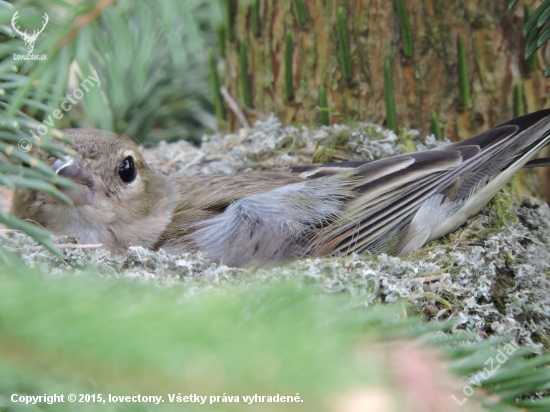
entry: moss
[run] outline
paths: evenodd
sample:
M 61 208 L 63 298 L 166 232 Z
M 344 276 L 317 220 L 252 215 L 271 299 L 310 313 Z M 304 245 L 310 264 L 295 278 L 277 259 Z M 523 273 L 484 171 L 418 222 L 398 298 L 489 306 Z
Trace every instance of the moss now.
M 441 239 L 437 239 L 429 242 L 424 246 L 427 248 L 431 248 L 436 247 L 442 244 Z
M 550 351 L 550 338 L 547 334 L 540 330 L 537 330 L 536 332 L 531 335 L 532 340 L 536 343 L 542 344 L 544 348 L 546 351 Z
M 331 161 L 334 151 L 332 148 L 328 148 L 324 146 L 318 145 L 320 146 L 317 146 L 314 152 L 312 160 L 312 163 L 328 163 Z
M 512 254 L 511 252 L 507 251 L 504 254 L 504 258 L 507 264 L 513 264 L 515 262 L 515 258 Z
M 406 153 L 413 152 L 417 150 L 415 145 L 413 141 L 413 137 L 412 133 L 411 133 L 405 129 L 402 129 L 400 134 L 399 135 L 398 146 L 402 151 Z
M 349 136 L 347 131 L 341 131 L 332 136 L 330 146 L 332 149 L 339 150 L 352 150 L 351 146 L 349 144 Z
M 496 309 L 502 314 L 506 314 L 507 310 L 506 306 L 510 301 L 508 298 L 508 294 L 509 290 L 515 286 L 516 282 L 514 279 L 514 272 L 509 269 L 504 271 L 503 270 L 499 271 L 499 275 L 495 279 L 491 287 L 491 300 Z
M 368 134 L 370 138 L 375 140 L 379 140 L 387 138 L 387 135 L 383 133 L 381 129 L 376 128 L 372 125 L 368 125 L 362 129 Z
M 452 304 L 448 301 L 442 297 L 430 292 L 424 292 L 420 294 L 420 295 L 428 299 L 432 299 L 439 303 L 443 306 L 448 309 L 452 309 Z
M 288 138 L 284 139 L 280 146 L 280 152 L 286 153 L 291 155 L 295 154 L 305 147 L 305 143 L 301 141 L 295 136 L 288 136 Z
M 339 130 L 328 138 L 321 141 L 318 141 L 314 151 L 312 162 L 315 163 L 327 163 L 332 161 L 335 151 L 340 151 L 347 152 L 355 150 L 351 144 L 350 146 L 350 138 L 348 130 Z
M 515 187 L 516 177 L 511 179 L 509 184 L 504 187 L 501 191 L 497 193 L 489 203 L 489 208 L 494 206 L 497 218 L 495 228 L 500 229 L 508 226 L 510 222 L 517 222 L 518 218 L 515 214 L 513 207 L 515 191 L 516 191 Z

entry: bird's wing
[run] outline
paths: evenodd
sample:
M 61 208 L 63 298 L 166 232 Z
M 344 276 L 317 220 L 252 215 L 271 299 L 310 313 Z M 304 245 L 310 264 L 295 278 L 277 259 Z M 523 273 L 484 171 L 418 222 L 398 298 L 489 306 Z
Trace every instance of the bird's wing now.
M 208 175 L 201 175 L 185 177 L 179 177 L 177 180 L 180 190 L 181 201 L 176 212 L 192 209 L 222 212 L 231 202 L 252 195 L 272 190 L 289 184 L 301 182 L 306 179 L 288 172 L 285 168 L 280 170 L 243 173 Z
M 179 201 L 173 213 L 172 220 L 158 240 L 155 247 L 164 249 L 170 252 L 176 252 L 186 249 L 216 249 L 219 245 L 212 246 L 217 239 L 228 240 L 219 234 L 222 232 L 215 233 L 217 229 L 213 229 L 215 234 L 209 238 L 210 242 L 204 248 L 197 244 L 193 235 L 197 229 L 204 227 L 204 222 L 216 222 L 220 220 L 211 220 L 220 215 L 228 216 L 230 213 L 224 213 L 228 207 L 241 199 L 267 192 L 296 183 L 307 181 L 307 179 L 302 178 L 287 171 L 282 171 L 210 175 L 202 175 L 178 178 L 177 182 L 179 186 Z
M 184 238 L 197 248 L 203 251 L 211 258 L 229 265 L 239 266 L 273 260 L 304 256 L 306 251 L 304 247 L 316 230 L 341 216 L 345 201 L 353 197 L 352 186 L 355 179 L 352 172 L 348 172 L 311 180 L 300 178 L 298 182 L 284 185 L 268 191 L 264 185 L 256 188 L 257 193 L 233 200 L 222 212 L 208 218 L 197 221 L 193 228 L 197 229 Z M 244 176 L 234 176 L 234 180 Z
M 370 163 L 356 162 L 296 167 L 276 178 L 267 177 L 268 173 L 230 175 L 214 179 L 210 176 L 193 180 L 195 186 L 186 188 L 185 201 L 175 215 L 188 218 L 190 210 L 204 214 L 191 225 L 193 232 L 184 234 L 184 239 L 213 258 L 231 265 L 240 265 L 290 257 L 358 252 L 368 249 L 376 252 L 384 250 L 394 253 L 404 253 L 421 246 L 435 233 L 441 232 L 441 226 L 432 228 L 458 214 L 457 210 L 490 181 L 522 167 L 548 140 L 550 110 L 507 123 L 464 141 L 433 150 L 402 155 Z
M 426 232 L 419 226 L 411 233 L 411 223 L 423 204 L 422 215 L 424 221 L 431 217 L 433 226 L 456 213 L 463 203 L 504 171 L 511 175 L 520 168 L 539 150 L 549 142 L 549 110 L 543 110 L 511 121 L 466 140 L 437 149 L 403 155 L 362 165 L 354 165 L 358 175 L 365 179 L 354 188 L 356 197 L 348 202 L 343 216 L 320 230 L 310 245 L 310 253 L 320 255 L 359 252 L 365 250 L 376 252 L 383 250 L 393 253 L 402 253 L 417 241 L 421 247 L 430 237 L 430 231 Z M 343 166 L 329 165 L 324 167 L 295 170 L 308 178 L 316 178 Z M 498 189 L 508 181 L 508 177 Z
M 478 154 L 480 149 L 468 146 L 462 149 L 448 150 L 436 150 L 414 153 L 367 164 L 356 168 L 357 175 L 365 179 L 353 188 L 356 196 L 347 203 L 342 217 L 320 230 L 311 245 L 312 254 L 325 255 L 332 253 L 349 253 L 363 250 L 373 245 L 378 247 L 380 238 L 400 228 L 409 221 L 424 201 L 431 196 L 440 185 L 462 164 Z
M 546 167 L 550 166 L 550 158 L 539 158 L 528 161 L 524 166 L 524 168 Z

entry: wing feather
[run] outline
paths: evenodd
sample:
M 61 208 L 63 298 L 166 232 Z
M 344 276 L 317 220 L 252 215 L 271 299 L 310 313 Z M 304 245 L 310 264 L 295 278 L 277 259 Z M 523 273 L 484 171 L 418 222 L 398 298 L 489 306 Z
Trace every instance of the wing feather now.
M 383 161 L 373 162 L 357 167 L 357 175 L 368 178 L 369 172 L 378 178 L 361 183 L 355 188 L 359 196 L 349 201 L 343 218 L 322 229 L 310 245 L 312 254 L 348 253 L 381 247 L 381 238 L 389 245 L 392 239 L 386 234 L 391 233 L 398 238 L 397 242 L 404 251 L 412 250 L 415 240 L 428 238 L 430 233 L 417 224 L 411 229 L 413 218 L 427 199 L 440 203 L 429 210 L 438 211 L 442 216 L 434 215 L 434 219 L 447 218 L 451 210 L 455 213 L 467 198 L 508 167 L 519 168 L 550 140 L 548 136 L 550 109 L 526 119 L 520 118 L 480 134 L 464 141 L 451 144 L 442 148 L 399 156 L 414 158 L 414 162 L 403 168 L 393 171 L 383 165 Z M 388 172 L 376 173 L 377 166 Z M 543 160 L 535 165 L 549 163 Z
M 267 176 L 267 171 L 241 178 L 223 177 L 203 182 L 199 179 L 187 181 L 186 194 L 190 199 L 185 207 L 216 215 L 194 225 L 194 232 L 183 236 L 218 260 L 236 264 L 301 256 L 343 254 L 368 250 L 375 252 L 383 250 L 398 254 L 413 250 L 435 236 L 442 236 L 460 225 L 466 217 L 480 209 L 519 168 L 549 164 L 548 159 L 528 162 L 550 139 L 550 110 L 544 110 L 506 123 L 466 140 L 428 151 L 406 154 L 372 162 L 349 162 L 295 167 Z M 206 190 L 213 193 L 199 203 L 190 193 L 202 193 Z

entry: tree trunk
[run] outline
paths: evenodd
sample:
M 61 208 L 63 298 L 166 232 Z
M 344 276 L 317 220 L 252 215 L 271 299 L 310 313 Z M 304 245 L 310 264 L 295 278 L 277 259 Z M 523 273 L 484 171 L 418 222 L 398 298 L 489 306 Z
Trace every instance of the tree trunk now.
M 537 68 L 530 68 L 523 58 L 525 42 L 522 32 L 525 10 L 519 5 L 511 11 L 507 10 L 507 0 L 292 0 L 255 0 L 251 2 L 225 0 L 228 12 L 225 42 L 225 57 L 221 66 L 226 86 L 230 93 L 244 109 L 249 119 L 264 118 L 272 111 L 287 124 L 316 124 L 320 123 L 319 88 L 326 88 L 331 123 L 358 120 L 384 124 L 387 118 L 384 73 L 385 62 L 389 62 L 397 119 L 397 128 L 415 128 L 424 133 L 430 132 L 432 110 L 437 117 L 444 135 L 453 140 L 463 139 L 513 117 L 513 90 L 516 83 L 521 84 L 523 105 L 527 113 L 548 106 L 549 82 L 544 79 L 543 71 L 550 61 L 549 47 L 545 46 L 537 52 Z M 457 43 L 459 35 L 464 46 L 465 77 L 460 88 Z M 341 57 L 342 45 L 347 41 L 349 45 L 349 64 L 351 77 L 346 81 L 346 68 Z M 346 33 L 343 41 L 338 25 L 338 9 L 342 7 Z M 249 81 L 251 104 L 245 104 L 242 81 Z M 228 127 L 233 129 L 239 126 L 233 114 L 228 112 Z M 241 78 L 243 57 L 248 61 L 247 75 Z M 285 63 L 292 66 L 292 78 L 285 77 Z M 529 0 L 532 11 L 542 2 Z M 398 15 L 399 2 L 403 7 L 403 14 Z M 293 46 L 286 51 L 285 40 Z

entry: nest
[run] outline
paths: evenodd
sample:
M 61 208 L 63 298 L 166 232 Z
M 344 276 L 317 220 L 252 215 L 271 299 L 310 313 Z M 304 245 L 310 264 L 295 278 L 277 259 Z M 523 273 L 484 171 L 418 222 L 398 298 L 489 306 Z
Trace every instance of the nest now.
M 290 279 L 300 285 L 312 285 L 325 293 L 346 293 L 358 307 L 397 301 L 406 302 L 409 308 L 437 321 L 450 319 L 456 322 L 454 329 L 474 330 L 481 340 L 490 335 L 513 334 L 521 343 L 536 346 L 540 350 L 550 346 L 550 283 L 548 279 L 550 259 L 550 211 L 547 204 L 526 196 L 521 204 L 514 203 L 512 194 L 504 192 L 455 232 L 403 258 L 380 255 L 356 255 L 343 258 L 306 259 L 266 268 L 239 269 L 216 264 L 199 253 L 174 255 L 133 246 L 125 255 L 114 255 L 100 248 L 87 248 L 77 244 L 75 239 L 60 237 L 55 240 L 63 246 L 64 260 L 55 257 L 23 234 L 11 231 L 0 233 L 0 245 L 20 256 L 27 265 L 53 276 L 71 276 L 86 272 L 91 267 L 102 276 L 158 282 L 165 285 L 185 283 L 187 293 L 193 293 L 199 288 L 221 288 L 230 285 L 246 287 L 250 282 L 277 282 Z M 200 149 L 184 141 L 168 144 L 164 142 L 155 147 L 142 150 L 149 165 L 171 175 L 187 175 L 221 173 L 266 169 L 322 161 L 353 160 L 373 160 L 399 154 L 405 151 L 429 149 L 447 143 L 437 141 L 433 135 L 421 139 L 418 132 L 413 130 L 398 135 L 377 125 L 361 123 L 351 126 L 336 125 L 318 128 L 283 127 L 275 117 L 257 123 L 254 128 L 233 134 L 206 136 Z

